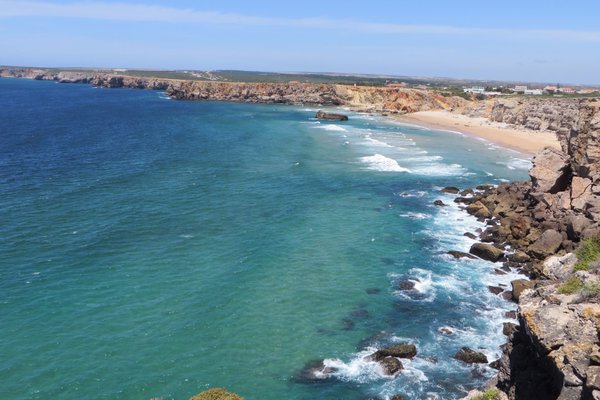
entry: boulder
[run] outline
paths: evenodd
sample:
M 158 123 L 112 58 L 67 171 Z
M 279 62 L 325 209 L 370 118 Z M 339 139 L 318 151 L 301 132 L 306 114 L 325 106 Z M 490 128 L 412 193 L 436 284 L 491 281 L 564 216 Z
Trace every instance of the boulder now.
M 532 183 L 532 191 L 535 193 L 557 193 L 566 189 L 568 186 L 570 178 L 570 165 L 567 155 L 560 151 L 547 147 L 538 153 L 532 160 L 533 166 L 529 172 Z
M 503 333 L 505 336 L 509 336 L 517 330 L 517 325 L 511 322 L 504 322 L 503 325 Z
M 347 121 L 349 116 L 342 114 L 325 112 L 321 110 L 319 110 L 314 117 L 320 120 L 324 120 L 343 121 Z
M 568 218 L 567 225 L 567 229 L 566 231 L 569 239 L 573 241 L 579 241 L 581 237 L 581 233 L 588 227 L 592 225 L 592 221 L 583 215 L 579 214 L 580 215 L 573 215 Z
M 477 239 L 477 236 L 474 234 L 470 232 L 466 232 L 462 235 L 464 236 L 474 240 Z
M 539 259 L 542 259 L 554 254 L 555 254 L 562 244 L 563 238 L 561 234 L 555 230 L 551 229 L 543 232 L 539 238 L 528 248 L 528 254 Z
M 440 190 L 442 193 L 457 194 L 460 192 L 460 189 L 456 187 L 450 186 L 446 186 L 448 187 L 445 187 Z
M 553 256 L 549 257 L 543 262 L 542 269 L 543 274 L 548 277 L 552 279 L 565 279 L 572 274 L 575 263 L 576 265 L 577 259 L 574 253 L 569 253 L 561 257 L 559 256 Z
M 378 361 L 382 368 L 384 372 L 384 374 L 392 376 L 404 368 L 402 364 L 397 358 L 391 357 L 387 357 Z
M 476 259 L 478 257 L 476 257 L 471 254 L 459 251 L 453 250 L 449 251 L 446 253 L 457 259 L 464 258 Z
M 511 262 L 521 263 L 525 263 L 531 261 L 531 257 L 522 251 L 517 251 L 509 257 Z
M 474 255 L 485 260 L 496 262 L 500 260 L 504 255 L 504 251 L 493 246 L 489 244 L 483 243 L 474 243 L 471 247 L 469 252 Z
M 455 354 L 454 358 L 464 362 L 468 364 L 481 363 L 488 363 L 487 357 L 483 353 L 475 351 L 467 347 L 463 347 Z
M 591 179 L 578 177 L 577 176 L 572 178 L 571 185 L 571 193 L 570 195 L 572 208 L 577 211 L 582 211 L 584 208 L 587 201 L 593 196 L 592 191 L 592 183 Z
M 436 200 L 432 203 L 436 206 L 446 206 L 446 205 L 443 201 L 438 199 L 439 200 Z
M 400 281 L 398 285 L 398 289 L 401 290 L 406 291 L 413 290 L 415 286 L 416 282 L 413 280 L 405 279 L 401 281 Z
M 518 302 L 521 295 L 524 290 L 533 288 L 534 286 L 534 282 L 524 279 L 517 279 L 519 280 L 515 280 L 511 281 L 512 291 L 512 296 L 514 300 Z
M 376 351 L 376 352 L 369 356 L 369 358 L 374 360 L 379 361 L 387 357 L 407 358 L 410 359 L 414 358 L 416 356 L 417 352 L 416 346 L 412 344 L 400 343 Z
M 501 293 L 505 290 L 503 288 L 496 286 L 488 286 L 488 290 L 492 293 L 496 295 Z
M 529 217 L 517 216 L 510 219 L 510 229 L 512 236 L 516 239 L 521 239 L 526 237 L 529 233 L 531 226 L 532 221 Z
M 493 216 L 492 215 L 488 208 L 480 201 L 475 201 L 467 206 L 466 211 L 470 214 L 480 219 L 485 219 L 490 218 Z

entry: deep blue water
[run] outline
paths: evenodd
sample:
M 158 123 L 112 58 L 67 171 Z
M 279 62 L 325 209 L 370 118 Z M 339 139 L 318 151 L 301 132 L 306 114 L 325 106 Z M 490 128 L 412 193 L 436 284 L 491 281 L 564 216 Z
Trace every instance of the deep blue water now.
M 494 276 L 491 263 L 445 257 L 445 250 L 468 250 L 471 240 L 461 235 L 482 225 L 458 209 L 451 196 L 438 193 L 446 185 L 464 187 L 524 178 L 529 164 L 521 155 L 466 136 L 399 124 L 383 118 L 351 113 L 349 123 L 319 123 L 313 119 L 315 108 L 206 102 L 177 102 L 152 91 L 110 89 L 0 78 L 0 399 L 184 399 L 211 386 L 223 386 L 252 400 L 384 398 L 398 392 L 411 399 L 460 397 L 466 390 L 483 383 L 492 370 L 465 366 L 451 357 L 463 344 L 482 350 L 493 360 L 499 353 L 504 312 L 514 307 L 488 292 L 486 285 L 510 282 L 511 276 Z M 405 340 L 417 344 L 419 355 L 395 378 L 384 377 L 376 364 L 363 360 L 375 347 Z M 297 381 L 293 376 L 308 362 L 319 358 L 338 369 L 334 379 L 312 384 Z M 402 279 L 418 279 L 416 291 L 407 293 L 396 289 Z M 437 209 L 431 203 L 440 198 L 450 206 Z M 455 335 L 443 335 L 438 328 L 451 326 Z

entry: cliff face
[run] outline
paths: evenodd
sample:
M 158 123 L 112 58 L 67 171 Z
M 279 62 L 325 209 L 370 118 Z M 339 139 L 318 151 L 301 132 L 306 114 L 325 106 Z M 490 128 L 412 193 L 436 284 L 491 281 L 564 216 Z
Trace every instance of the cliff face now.
M 529 283 L 514 281 L 512 295 L 519 303 L 519 325 L 504 348 L 504 356 L 495 366 L 500 370 L 495 385 L 506 393 L 510 399 L 596 399 L 600 398 L 600 229 L 600 105 L 592 99 L 552 103 L 546 107 L 538 105 L 535 118 L 542 121 L 542 125 L 552 122 L 559 131 L 563 152 L 545 148 L 534 159 L 530 182 L 510 184 L 488 189 L 476 198 L 487 208 L 492 217 L 482 239 L 507 252 L 507 265 L 525 270 L 533 280 Z M 532 116 L 518 117 L 539 102 L 533 101 L 522 108 L 499 108 L 498 115 L 521 118 L 519 123 L 525 123 Z M 561 105 L 577 104 L 577 108 L 571 107 L 560 109 Z
M 342 105 L 369 112 L 405 113 L 430 110 L 451 110 L 458 107 L 464 107 L 468 102 L 460 97 L 445 97 L 430 91 L 409 89 L 362 87 L 343 85 L 303 83 L 244 83 L 180 80 L 70 71 L 58 72 L 25 68 L 0 68 L 0 77 L 11 77 L 58 81 L 62 83 L 90 83 L 95 86 L 109 88 L 127 88 L 164 90 L 168 96 L 180 100 L 205 100 L 259 103 L 312 104 L 330 106 Z

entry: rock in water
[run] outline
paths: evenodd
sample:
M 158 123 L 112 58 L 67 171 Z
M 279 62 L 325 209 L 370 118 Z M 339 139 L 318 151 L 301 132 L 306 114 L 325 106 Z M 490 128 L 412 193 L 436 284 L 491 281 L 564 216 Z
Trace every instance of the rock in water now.
M 346 115 L 334 113 L 329 113 L 319 110 L 314 117 L 320 120 L 327 120 L 342 121 L 346 121 L 348 120 L 348 116 Z
M 489 244 L 483 243 L 474 243 L 470 249 L 470 253 L 483 259 L 489 261 L 496 262 L 500 260 L 504 255 L 504 251 L 501 250 Z
M 386 375 L 394 375 L 399 371 L 403 369 L 403 366 L 401 362 L 397 359 L 393 357 L 387 357 L 383 359 L 378 361 L 382 367 Z
M 411 359 L 415 357 L 417 353 L 416 346 L 412 344 L 400 343 L 377 351 L 368 357 L 376 361 L 379 361 L 387 357 L 407 358 Z
M 471 254 L 462 252 L 461 251 L 451 250 L 446 253 L 457 259 L 463 258 L 476 259 L 476 257 Z
M 480 363 L 488 363 L 487 357 L 483 353 L 477 352 L 467 347 L 463 347 L 455 354 L 454 358 L 469 364 Z
M 460 191 L 460 189 L 456 187 L 450 186 L 446 187 L 445 187 L 439 191 L 443 192 L 441 193 L 458 194 Z

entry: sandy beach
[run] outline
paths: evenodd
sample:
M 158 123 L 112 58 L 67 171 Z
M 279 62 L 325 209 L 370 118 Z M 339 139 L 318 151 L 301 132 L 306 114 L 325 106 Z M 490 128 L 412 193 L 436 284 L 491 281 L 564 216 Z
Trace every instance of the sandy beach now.
M 399 121 L 423 126 L 434 129 L 459 131 L 466 134 L 483 138 L 502 146 L 530 155 L 534 155 L 538 151 L 548 146 L 553 148 L 560 149 L 560 144 L 554 132 L 542 131 L 535 131 L 522 128 L 515 128 L 507 126 L 503 124 L 492 122 L 484 118 L 474 118 L 459 114 L 451 113 L 447 111 L 424 111 L 415 113 L 393 116 Z

